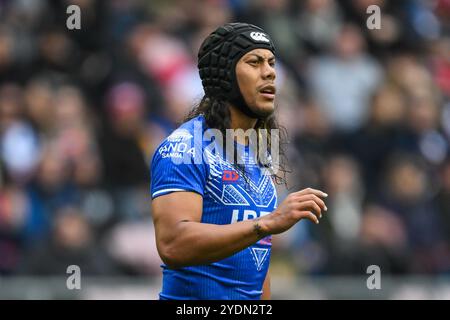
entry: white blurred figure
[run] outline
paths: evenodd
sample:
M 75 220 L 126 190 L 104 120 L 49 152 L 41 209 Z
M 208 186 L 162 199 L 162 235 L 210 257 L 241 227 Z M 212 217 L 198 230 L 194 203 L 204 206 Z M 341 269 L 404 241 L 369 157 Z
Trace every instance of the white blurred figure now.
M 360 127 L 366 120 L 369 108 L 369 103 L 371 96 L 382 80 L 383 75 L 381 67 L 378 63 L 365 52 L 365 45 L 364 40 L 359 29 L 352 25 L 344 25 L 335 40 L 334 49 L 331 55 L 322 56 L 312 62 L 310 66 L 308 77 L 315 96 L 323 108 L 323 110 L 335 128 L 344 131 L 352 131 Z
M 324 170 L 326 179 L 327 190 L 331 196 L 329 200 L 329 213 L 327 218 L 330 220 L 336 239 L 344 244 L 352 242 L 356 240 L 360 232 L 361 220 L 362 202 L 364 194 L 361 179 L 357 165 L 354 160 L 346 156 L 335 156 L 328 164 Z

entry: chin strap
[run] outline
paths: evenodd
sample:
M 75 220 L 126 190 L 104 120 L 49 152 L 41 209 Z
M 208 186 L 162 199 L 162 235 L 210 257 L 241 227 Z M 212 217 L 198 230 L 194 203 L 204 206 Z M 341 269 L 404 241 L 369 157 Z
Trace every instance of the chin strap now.
M 246 103 L 240 91 L 234 99 L 230 99 L 229 101 L 232 105 L 236 107 L 243 113 L 247 116 L 251 118 L 258 119 L 264 118 L 262 117 L 250 109 Z

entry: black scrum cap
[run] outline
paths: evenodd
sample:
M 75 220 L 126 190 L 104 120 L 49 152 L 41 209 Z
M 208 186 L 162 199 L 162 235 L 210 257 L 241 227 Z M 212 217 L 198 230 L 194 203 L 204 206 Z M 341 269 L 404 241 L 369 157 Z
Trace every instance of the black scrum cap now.
M 249 109 L 243 98 L 238 85 L 235 72 L 236 64 L 241 57 L 248 52 L 254 49 L 260 48 L 267 49 L 275 53 L 275 49 L 272 41 L 268 35 L 260 28 L 254 25 L 245 23 L 227 23 L 214 31 L 205 39 L 200 48 L 198 55 L 198 68 L 206 96 L 218 98 L 228 101 L 237 107 L 246 114 L 254 118 L 259 117 Z

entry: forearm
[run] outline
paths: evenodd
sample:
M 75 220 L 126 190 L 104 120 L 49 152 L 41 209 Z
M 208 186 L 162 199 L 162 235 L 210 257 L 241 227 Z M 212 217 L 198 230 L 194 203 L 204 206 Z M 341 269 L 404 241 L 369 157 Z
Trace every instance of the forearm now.
M 176 268 L 193 265 L 207 264 L 224 259 L 246 248 L 261 239 L 264 235 L 260 229 L 259 233 L 256 226 L 260 226 L 260 221 L 250 220 L 240 222 L 227 225 L 218 225 L 186 221 L 177 223 L 177 229 L 172 231 L 175 235 L 167 246 L 167 255 L 169 264 Z

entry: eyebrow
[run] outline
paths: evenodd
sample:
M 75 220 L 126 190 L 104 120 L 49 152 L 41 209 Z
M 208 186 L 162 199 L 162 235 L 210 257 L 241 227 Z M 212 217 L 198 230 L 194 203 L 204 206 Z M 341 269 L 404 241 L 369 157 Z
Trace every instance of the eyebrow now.
M 266 59 L 262 56 L 254 53 L 251 53 L 247 56 L 251 56 L 252 55 L 257 57 L 259 61 L 260 60 L 264 60 Z M 271 55 L 273 56 L 271 56 L 266 60 L 274 60 L 275 58 L 275 56 Z

